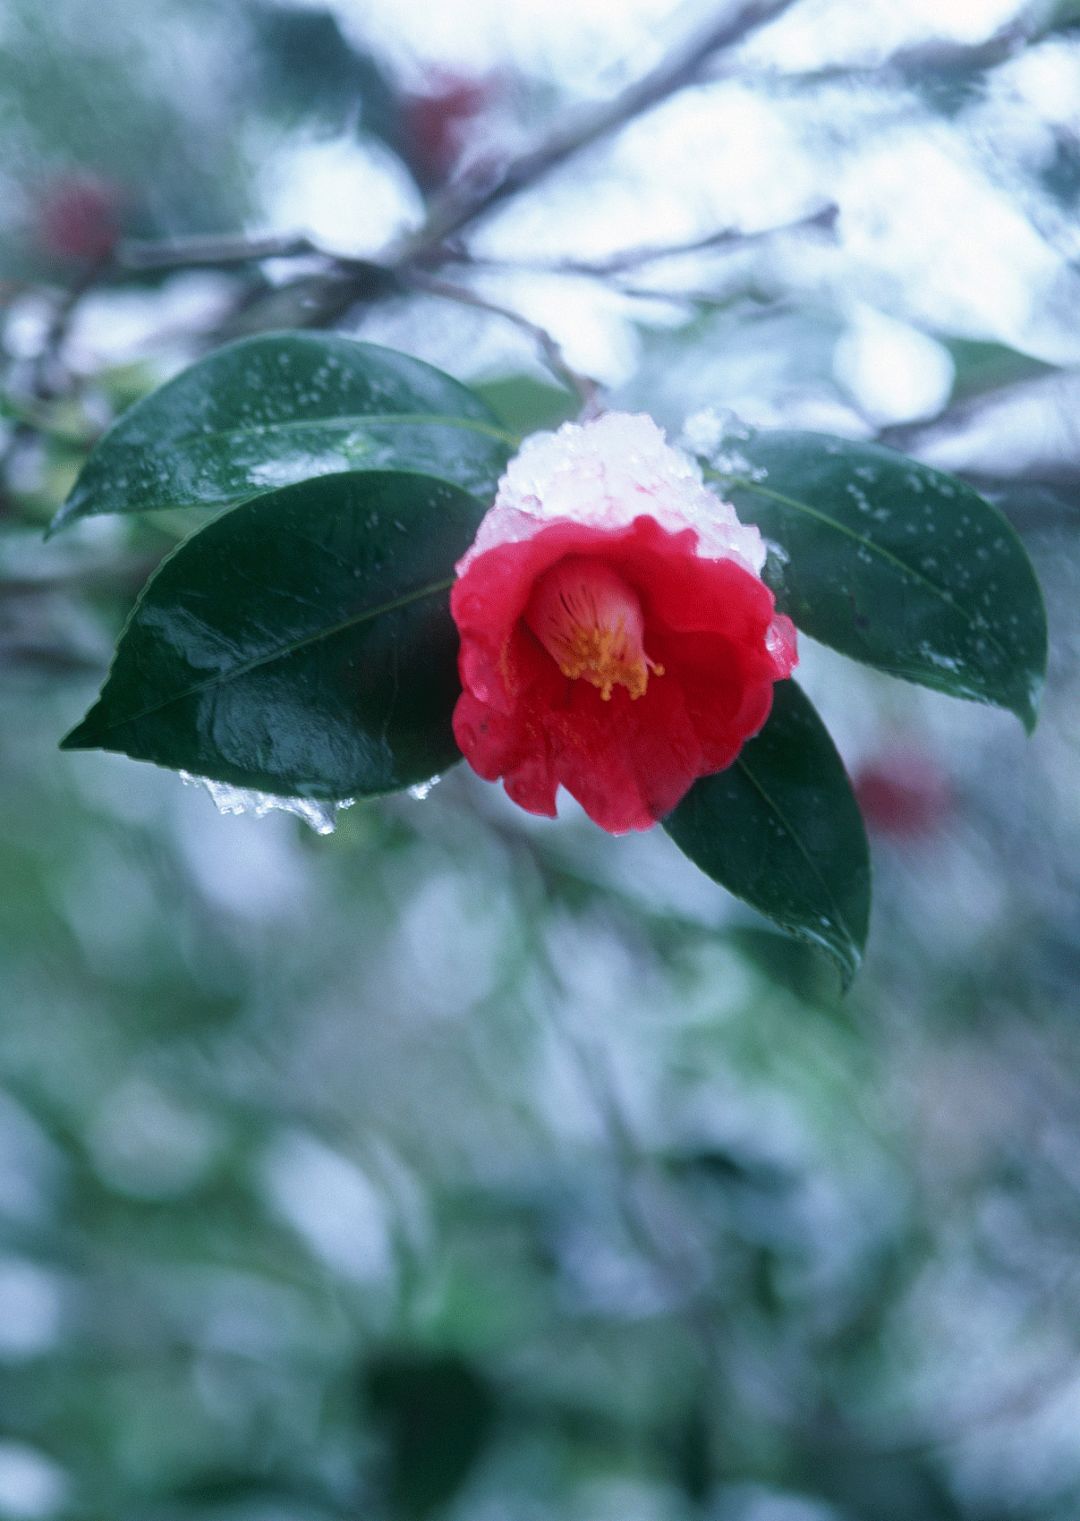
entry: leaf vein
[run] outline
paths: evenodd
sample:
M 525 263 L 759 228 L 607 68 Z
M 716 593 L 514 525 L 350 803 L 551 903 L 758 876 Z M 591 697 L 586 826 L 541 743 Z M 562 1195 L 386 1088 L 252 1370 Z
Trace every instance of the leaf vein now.
M 179 434 L 167 441 L 173 446 L 194 442 L 210 442 L 250 436 L 264 438 L 280 431 L 325 428 L 339 431 L 354 430 L 375 424 L 433 426 L 443 425 L 478 433 L 511 447 L 516 447 L 520 441 L 514 434 L 482 420 L 439 414 L 415 413 L 358 413 L 360 414 L 283 419 L 278 421 Z M 146 444 L 134 444 L 130 447 L 144 448 Z
M 847 921 L 846 916 L 839 907 L 834 894 L 823 874 L 784 812 L 757 778 L 744 758 L 739 756 L 735 764 L 763 799 L 766 805 L 779 821 L 804 859 L 812 874 L 818 881 L 832 910 L 835 921 L 845 936 L 851 949 L 858 953 L 859 942 Z
M 135 712 L 126 713 L 104 725 L 106 731 L 137 722 L 174 704 L 240 679 L 254 671 L 379 617 L 446 591 L 453 585 L 453 578 L 446 578 L 413 590 L 376 607 L 342 620 L 335 624 L 289 642 L 234 666 L 224 672 L 218 672 L 181 690 L 173 692 Z

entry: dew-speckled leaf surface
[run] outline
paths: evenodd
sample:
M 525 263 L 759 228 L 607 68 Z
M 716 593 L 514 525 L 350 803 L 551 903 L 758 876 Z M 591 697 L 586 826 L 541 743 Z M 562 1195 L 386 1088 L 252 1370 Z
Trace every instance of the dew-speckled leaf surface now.
M 1000 706 L 1016 713 L 1029 729 L 1033 727 L 1046 664 L 1046 621 L 1041 593 L 1027 553 L 1002 514 L 964 483 L 885 448 L 809 433 L 763 432 L 737 444 L 718 469 L 705 469 L 744 520 L 754 522 L 783 553 L 771 555 L 766 573 L 780 606 L 806 633 L 846 655 L 884 671 L 954 695 Z
M 252 789 L 319 799 L 379 793 L 426 780 L 459 758 L 449 722 L 460 689 L 456 669 L 457 635 L 447 607 L 454 564 L 474 537 L 483 510 L 471 496 L 451 484 L 408 473 L 361 472 L 300 483 L 228 511 L 186 541 L 163 563 L 144 590 L 121 637 L 112 669 L 97 703 L 64 743 L 64 748 L 101 748 Z
M 346 471 L 401 469 L 439 475 L 489 502 L 514 443 L 482 399 L 437 369 L 395 351 L 332 335 L 282 332 L 243 340 L 212 353 L 128 409 L 97 445 L 52 527 L 92 514 L 228 505 L 304 479 Z
M 846 985 L 859 965 L 867 934 L 870 899 L 870 868 L 865 828 L 840 758 L 815 708 L 791 680 L 777 683 L 772 714 L 763 731 L 745 746 L 736 762 L 722 773 L 699 780 L 663 824 L 678 846 L 709 876 L 796 937 L 817 945 L 835 959 Z

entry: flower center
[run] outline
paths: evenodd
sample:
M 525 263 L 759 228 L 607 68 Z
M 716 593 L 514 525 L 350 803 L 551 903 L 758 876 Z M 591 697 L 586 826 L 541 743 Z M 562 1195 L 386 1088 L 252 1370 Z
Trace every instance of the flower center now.
M 603 700 L 608 702 L 616 685 L 624 686 L 633 700 L 646 692 L 650 672 L 660 677 L 664 668 L 651 660 L 643 649 L 644 623 L 640 600 L 634 590 L 616 573 L 601 561 L 583 557 L 566 557 L 538 579 L 525 612 L 525 622 L 568 679 L 583 679 L 599 689 Z

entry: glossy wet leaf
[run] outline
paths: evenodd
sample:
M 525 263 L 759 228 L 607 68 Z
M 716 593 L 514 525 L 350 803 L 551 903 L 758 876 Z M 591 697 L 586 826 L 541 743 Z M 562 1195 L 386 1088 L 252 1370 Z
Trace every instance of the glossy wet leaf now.
M 242 340 L 212 353 L 126 411 L 95 448 L 52 528 L 85 515 L 195 506 L 220 507 L 308 478 L 347 471 L 403 469 L 441 476 L 489 502 L 513 443 L 485 402 L 449 376 L 407 355 L 334 335 L 283 332 Z
M 744 520 L 755 522 L 783 554 L 771 556 L 766 573 L 782 610 L 806 633 L 856 660 L 949 694 L 997 705 L 1014 712 L 1032 729 L 1046 666 L 1046 614 L 1038 583 L 1023 546 L 1003 516 L 967 485 L 885 448 L 807 433 L 763 432 L 737 444 L 719 470 L 707 469 Z
M 663 824 L 678 846 L 708 875 L 790 933 L 825 950 L 838 965 L 847 984 L 859 965 L 867 934 L 870 897 L 869 855 L 863 823 L 839 755 L 812 704 L 791 680 L 777 683 L 772 714 L 763 731 L 745 746 L 737 761 L 727 771 L 699 780 Z
M 459 758 L 449 723 L 459 689 L 456 670 L 457 634 L 447 608 L 454 563 L 471 541 L 483 509 L 456 486 L 414 474 L 370 472 L 328 477 L 292 486 L 227 512 L 186 541 L 163 563 L 142 593 L 123 633 L 101 698 L 64 744 L 65 748 L 103 748 L 239 786 L 315 799 L 388 792 L 429 778 Z

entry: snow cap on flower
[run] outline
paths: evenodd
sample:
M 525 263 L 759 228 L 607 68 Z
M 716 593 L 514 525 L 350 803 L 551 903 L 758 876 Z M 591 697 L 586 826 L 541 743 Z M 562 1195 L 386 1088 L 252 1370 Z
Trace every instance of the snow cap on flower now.
M 698 535 L 698 555 L 732 558 L 757 575 L 765 562 L 765 548 L 757 527 L 740 524 L 733 506 L 720 498 L 704 484 L 701 468 L 693 457 L 669 445 L 657 424 L 648 415 L 611 412 L 583 425 L 565 423 L 555 433 L 543 432 L 526 439 L 500 481 L 494 506 L 484 519 L 476 539 L 456 568 L 461 577 L 473 559 L 498 543 L 528 537 L 552 521 L 567 519 L 607 530 L 625 527 L 638 515 L 647 514 L 670 532 L 692 527 Z
M 503 779 L 508 796 L 530 812 L 554 816 L 558 786 L 565 787 L 601 827 L 615 833 L 648 828 L 676 805 L 697 778 L 725 768 L 769 717 L 774 681 L 788 676 L 796 661 L 794 627 L 775 610 L 772 594 L 759 577 L 766 553 L 758 529 L 740 523 L 733 507 L 708 489 L 694 460 L 667 444 L 660 429 L 646 416 L 614 413 L 528 440 L 510 464 L 472 546 L 459 562 L 450 606 L 461 637 L 459 667 L 463 689 L 454 713 L 455 737 L 471 767 L 488 780 Z

